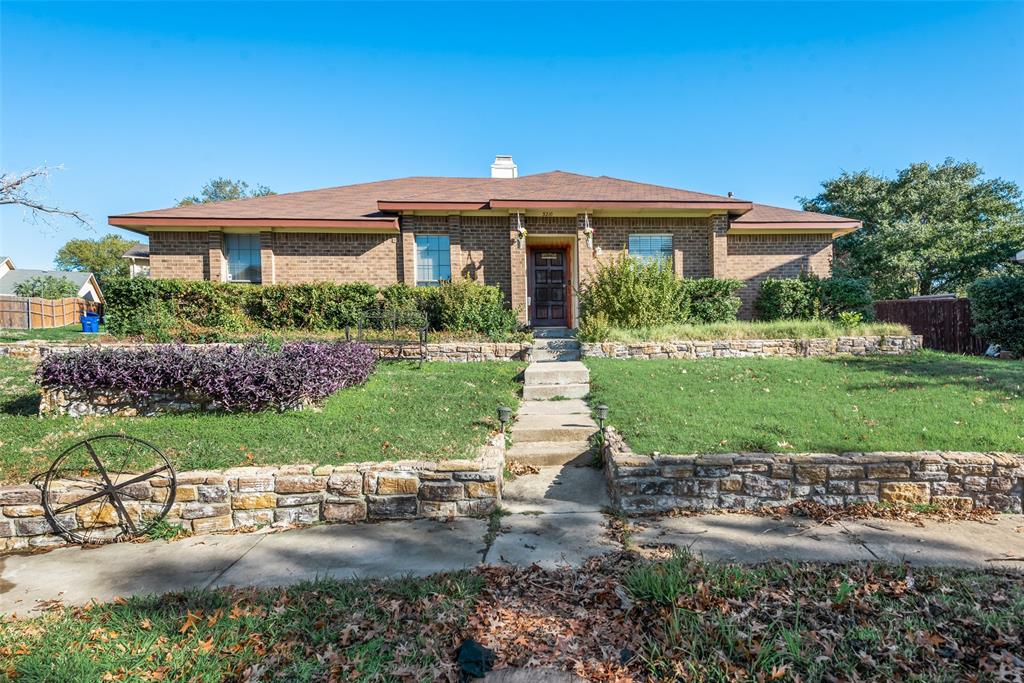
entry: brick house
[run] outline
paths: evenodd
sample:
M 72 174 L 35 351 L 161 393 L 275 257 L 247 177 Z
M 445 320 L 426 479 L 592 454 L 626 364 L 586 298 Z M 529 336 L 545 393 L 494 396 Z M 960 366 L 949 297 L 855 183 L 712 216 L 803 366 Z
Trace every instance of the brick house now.
M 280 284 L 319 281 L 430 285 L 442 280 L 464 277 L 501 287 L 512 307 L 519 309 L 522 322 L 537 326 L 575 326 L 578 312 L 573 289 L 603 260 L 624 253 L 643 259 L 666 259 L 679 276 L 733 278 L 743 280 L 741 317 L 750 317 L 760 281 L 767 277 L 794 277 L 804 270 L 824 276 L 830 274 L 833 238 L 860 228 L 860 222 L 839 217 L 766 206 L 728 196 L 720 196 L 617 179 L 555 171 L 520 177 L 510 157 L 498 157 L 488 178 L 413 177 L 247 199 L 110 216 L 109 224 L 148 235 L 151 277 Z

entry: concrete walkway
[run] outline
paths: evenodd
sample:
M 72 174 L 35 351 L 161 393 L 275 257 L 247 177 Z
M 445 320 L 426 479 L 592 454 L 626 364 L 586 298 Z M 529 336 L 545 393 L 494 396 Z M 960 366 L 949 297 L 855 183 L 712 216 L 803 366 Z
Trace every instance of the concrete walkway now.
M 539 474 L 521 477 L 508 484 L 500 532 L 488 548 L 486 520 L 462 519 L 447 523 L 426 520 L 353 525 L 327 525 L 272 534 L 206 535 L 177 541 L 111 545 L 93 549 L 65 548 L 43 554 L 0 557 L 0 613 L 35 611 L 53 599 L 79 605 L 93 598 L 106 602 L 117 596 L 235 585 L 283 585 L 324 576 L 345 578 L 427 574 L 468 568 L 481 563 L 552 566 L 579 563 L 587 557 L 621 548 L 609 534 L 602 509 L 607 503 L 603 479 L 597 469 L 570 466 L 542 468 Z M 927 523 L 923 526 L 882 520 L 862 520 L 825 525 L 804 519 L 722 514 L 637 521 L 629 542 L 640 546 L 685 547 L 708 558 L 753 563 L 774 559 L 832 562 L 877 560 L 975 568 L 1012 567 L 1024 570 L 1024 515 L 1002 515 L 993 522 Z

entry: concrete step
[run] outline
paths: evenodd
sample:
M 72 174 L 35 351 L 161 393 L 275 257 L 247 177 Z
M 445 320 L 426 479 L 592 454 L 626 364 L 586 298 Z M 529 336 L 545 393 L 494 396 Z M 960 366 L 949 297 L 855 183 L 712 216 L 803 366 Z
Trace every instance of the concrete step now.
M 536 339 L 572 339 L 575 335 L 574 331 L 566 327 L 539 327 L 533 329 L 533 334 Z
M 562 415 L 591 415 L 591 407 L 585 401 L 578 399 L 566 399 L 557 401 L 523 401 L 518 408 L 517 415 L 519 419 L 532 415 L 541 415 L 545 416 Z
M 592 458 L 590 442 L 584 441 L 576 442 L 529 442 L 523 443 L 513 442 L 513 446 L 508 450 L 506 456 L 508 461 L 537 466 L 544 466 L 563 465 L 569 463 L 587 464 Z
M 573 362 L 545 363 L 531 363 L 524 372 L 524 386 L 578 384 L 589 383 L 589 370 L 582 362 L 577 361 Z
M 523 398 L 526 400 L 549 400 L 555 398 L 564 398 L 568 399 L 581 398 L 585 398 L 589 393 L 589 383 L 579 383 L 579 384 L 545 385 L 524 386 L 523 391 Z
M 530 357 L 533 362 L 542 363 L 549 363 L 573 361 L 579 361 L 581 357 L 579 349 L 573 350 L 552 351 L 533 349 Z
M 587 415 L 552 415 L 546 416 L 532 415 L 519 418 L 512 428 L 511 433 L 514 443 L 527 442 L 562 442 L 585 441 L 598 431 L 596 423 Z

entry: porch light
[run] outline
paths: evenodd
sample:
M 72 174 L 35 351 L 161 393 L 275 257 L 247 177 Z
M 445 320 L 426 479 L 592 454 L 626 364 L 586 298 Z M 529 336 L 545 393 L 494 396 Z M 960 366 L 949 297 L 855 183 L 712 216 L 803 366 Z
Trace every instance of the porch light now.
M 586 237 L 587 245 L 588 248 L 593 249 L 593 236 L 594 230 L 590 220 L 590 215 L 584 212 L 584 225 L 583 232 Z
M 518 247 L 522 249 L 528 233 L 526 228 L 522 222 L 522 214 L 517 212 L 516 214 L 517 230 L 517 236 L 516 238 Z
M 502 433 L 505 433 L 507 423 L 510 421 L 512 412 L 510 408 L 506 406 L 499 406 L 497 410 L 498 418 L 501 425 L 501 429 Z

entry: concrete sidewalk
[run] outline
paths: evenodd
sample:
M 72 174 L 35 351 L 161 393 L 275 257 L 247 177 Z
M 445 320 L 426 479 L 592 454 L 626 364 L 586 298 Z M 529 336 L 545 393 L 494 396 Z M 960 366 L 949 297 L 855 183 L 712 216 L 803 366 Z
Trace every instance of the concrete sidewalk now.
M 619 549 L 606 527 L 604 482 L 597 470 L 565 466 L 518 478 L 507 486 L 501 530 L 488 548 L 486 520 L 462 519 L 446 523 L 426 520 L 353 525 L 328 525 L 270 534 L 206 535 L 177 541 L 111 545 L 93 549 L 63 548 L 45 554 L 0 556 L 0 613 L 29 613 L 55 599 L 73 605 L 121 596 L 233 585 L 283 585 L 324 576 L 347 578 L 429 574 L 472 567 L 482 563 L 550 566 L 579 563 L 589 556 Z M 774 559 L 829 562 L 878 560 L 982 569 L 998 567 L 1024 568 L 1024 515 L 1002 515 L 993 522 L 928 523 L 923 526 L 882 520 L 861 520 L 824 525 L 806 519 L 720 514 L 635 521 L 630 542 L 642 546 L 686 547 L 708 558 L 753 563 Z

